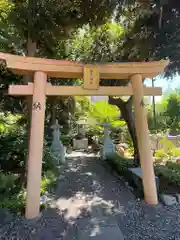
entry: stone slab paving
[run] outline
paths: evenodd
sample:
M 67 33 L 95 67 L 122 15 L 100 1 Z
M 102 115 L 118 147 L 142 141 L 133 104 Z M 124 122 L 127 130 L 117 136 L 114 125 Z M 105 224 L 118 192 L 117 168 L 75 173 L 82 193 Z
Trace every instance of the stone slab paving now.
M 0 240 L 87 240 L 91 239 L 98 240 L 147 240 L 180 240 L 180 205 L 175 205 L 167 207 L 160 205 L 155 207 L 149 206 L 137 200 L 122 179 L 113 176 L 102 162 L 94 158 L 94 156 L 85 156 L 76 154 L 75 156 L 70 156 L 66 166 L 60 176 L 59 183 L 56 194 L 52 199 L 51 207 L 43 211 L 40 218 L 32 221 L 28 221 L 23 218 L 19 218 L 0 213 Z
M 109 226 L 105 227 L 102 227 L 95 229 L 92 233 L 91 229 L 87 229 L 86 231 L 80 232 L 79 237 L 80 240 L 85 240 L 83 239 L 91 240 L 89 239 L 100 240 L 108 240 L 112 239 L 115 240 L 119 240 L 124 239 L 120 230 L 118 226 Z
M 115 216 L 118 209 L 122 212 L 123 205 L 129 197 L 133 197 L 132 193 L 127 194 L 122 197 L 122 208 L 119 208 L 120 203 L 116 202 L 116 195 L 112 198 L 109 194 L 106 184 L 107 173 L 104 167 L 102 167 L 99 160 L 93 158 L 93 156 L 88 158 L 80 157 L 76 154 L 76 158 L 69 159 L 68 163 L 68 167 L 65 171 L 66 173 L 61 176 L 59 186 L 57 190 L 57 195 L 60 196 L 52 206 L 58 208 L 66 221 L 74 227 L 74 233 L 70 233 L 77 236 L 75 237 L 79 240 L 87 240 L 92 239 L 96 240 L 105 239 L 103 240 L 110 239 L 110 235 L 114 240 L 124 240 L 123 236 Z M 109 190 L 110 190 L 110 194 L 113 195 L 114 188 L 110 182 L 111 186 Z

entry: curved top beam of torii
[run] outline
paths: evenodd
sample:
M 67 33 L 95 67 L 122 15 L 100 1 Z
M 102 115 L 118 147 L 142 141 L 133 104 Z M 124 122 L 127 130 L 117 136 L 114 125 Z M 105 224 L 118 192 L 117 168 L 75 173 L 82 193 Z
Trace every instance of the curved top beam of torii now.
M 100 75 L 100 79 L 130 79 L 131 76 L 137 74 L 141 74 L 143 78 L 152 78 L 163 72 L 165 68 L 168 64 L 168 60 L 155 61 L 149 62 L 140 62 L 120 63 L 90 64 L 86 64 L 65 60 L 58 60 L 38 58 L 20 56 L 9 54 L 4 53 L 0 53 L 0 59 L 5 60 L 8 69 L 11 69 L 14 73 L 22 75 L 32 75 L 38 71 L 45 72 L 49 77 L 64 78 L 83 78 L 84 67 L 91 66 L 97 68 Z

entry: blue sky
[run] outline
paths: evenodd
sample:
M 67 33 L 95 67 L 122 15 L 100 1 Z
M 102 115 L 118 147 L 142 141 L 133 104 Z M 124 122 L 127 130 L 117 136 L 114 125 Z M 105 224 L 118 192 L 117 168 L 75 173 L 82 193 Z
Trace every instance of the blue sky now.
M 178 88 L 180 88 L 180 76 L 178 75 L 176 75 L 176 76 L 172 78 L 174 79 L 169 79 L 158 77 L 156 78 L 155 85 L 157 87 L 162 87 L 163 91 L 163 93 L 166 92 L 170 92 L 175 89 Z M 152 80 L 150 79 L 146 79 L 145 82 L 146 85 L 148 86 L 152 86 Z M 161 98 L 161 96 L 156 96 L 156 101 L 159 101 Z

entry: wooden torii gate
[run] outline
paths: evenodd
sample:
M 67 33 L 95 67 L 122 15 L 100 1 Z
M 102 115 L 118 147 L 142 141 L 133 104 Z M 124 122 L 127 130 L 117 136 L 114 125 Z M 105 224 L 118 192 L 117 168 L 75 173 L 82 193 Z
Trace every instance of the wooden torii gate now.
M 101 96 L 128 96 L 133 95 L 133 100 L 134 104 L 136 129 L 139 149 L 145 200 L 149 204 L 157 204 L 158 202 L 154 171 L 152 157 L 151 148 L 149 140 L 148 128 L 146 110 L 144 107 L 143 100 L 144 96 L 153 96 L 162 94 L 161 88 L 143 87 L 143 80 L 146 78 L 152 78 L 163 72 L 168 62 L 164 60 L 153 62 L 129 63 L 115 63 L 87 65 L 75 62 L 60 60 L 54 60 L 17 56 L 9 54 L 0 53 L 0 59 L 5 60 L 8 69 L 12 70 L 14 73 L 22 75 L 29 75 L 34 77 L 34 82 L 27 85 L 13 85 L 9 86 L 9 95 L 23 95 L 25 96 L 32 95 L 33 100 L 32 105 L 32 113 L 30 139 L 28 161 L 27 192 L 26 210 L 25 215 L 27 219 L 30 219 L 38 216 L 40 207 L 40 187 L 42 163 L 43 142 L 44 134 L 44 122 L 45 114 L 46 96 L 90 95 Z M 54 86 L 47 82 L 47 77 L 66 78 L 78 78 L 83 79 L 84 82 L 83 87 L 77 86 Z M 100 87 L 99 84 L 100 79 L 117 79 L 121 80 L 126 79 L 130 79 L 132 83 L 125 87 Z

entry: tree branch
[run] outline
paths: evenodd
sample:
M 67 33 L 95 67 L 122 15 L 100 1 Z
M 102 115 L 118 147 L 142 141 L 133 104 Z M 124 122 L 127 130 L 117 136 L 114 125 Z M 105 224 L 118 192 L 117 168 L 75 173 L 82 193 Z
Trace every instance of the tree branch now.
M 132 111 L 132 104 L 133 98 L 134 97 L 130 96 L 126 103 L 127 108 Z
M 109 96 L 109 98 L 108 103 L 112 105 L 117 105 L 115 106 L 120 107 L 126 103 L 120 98 L 116 98 L 112 97 Z

